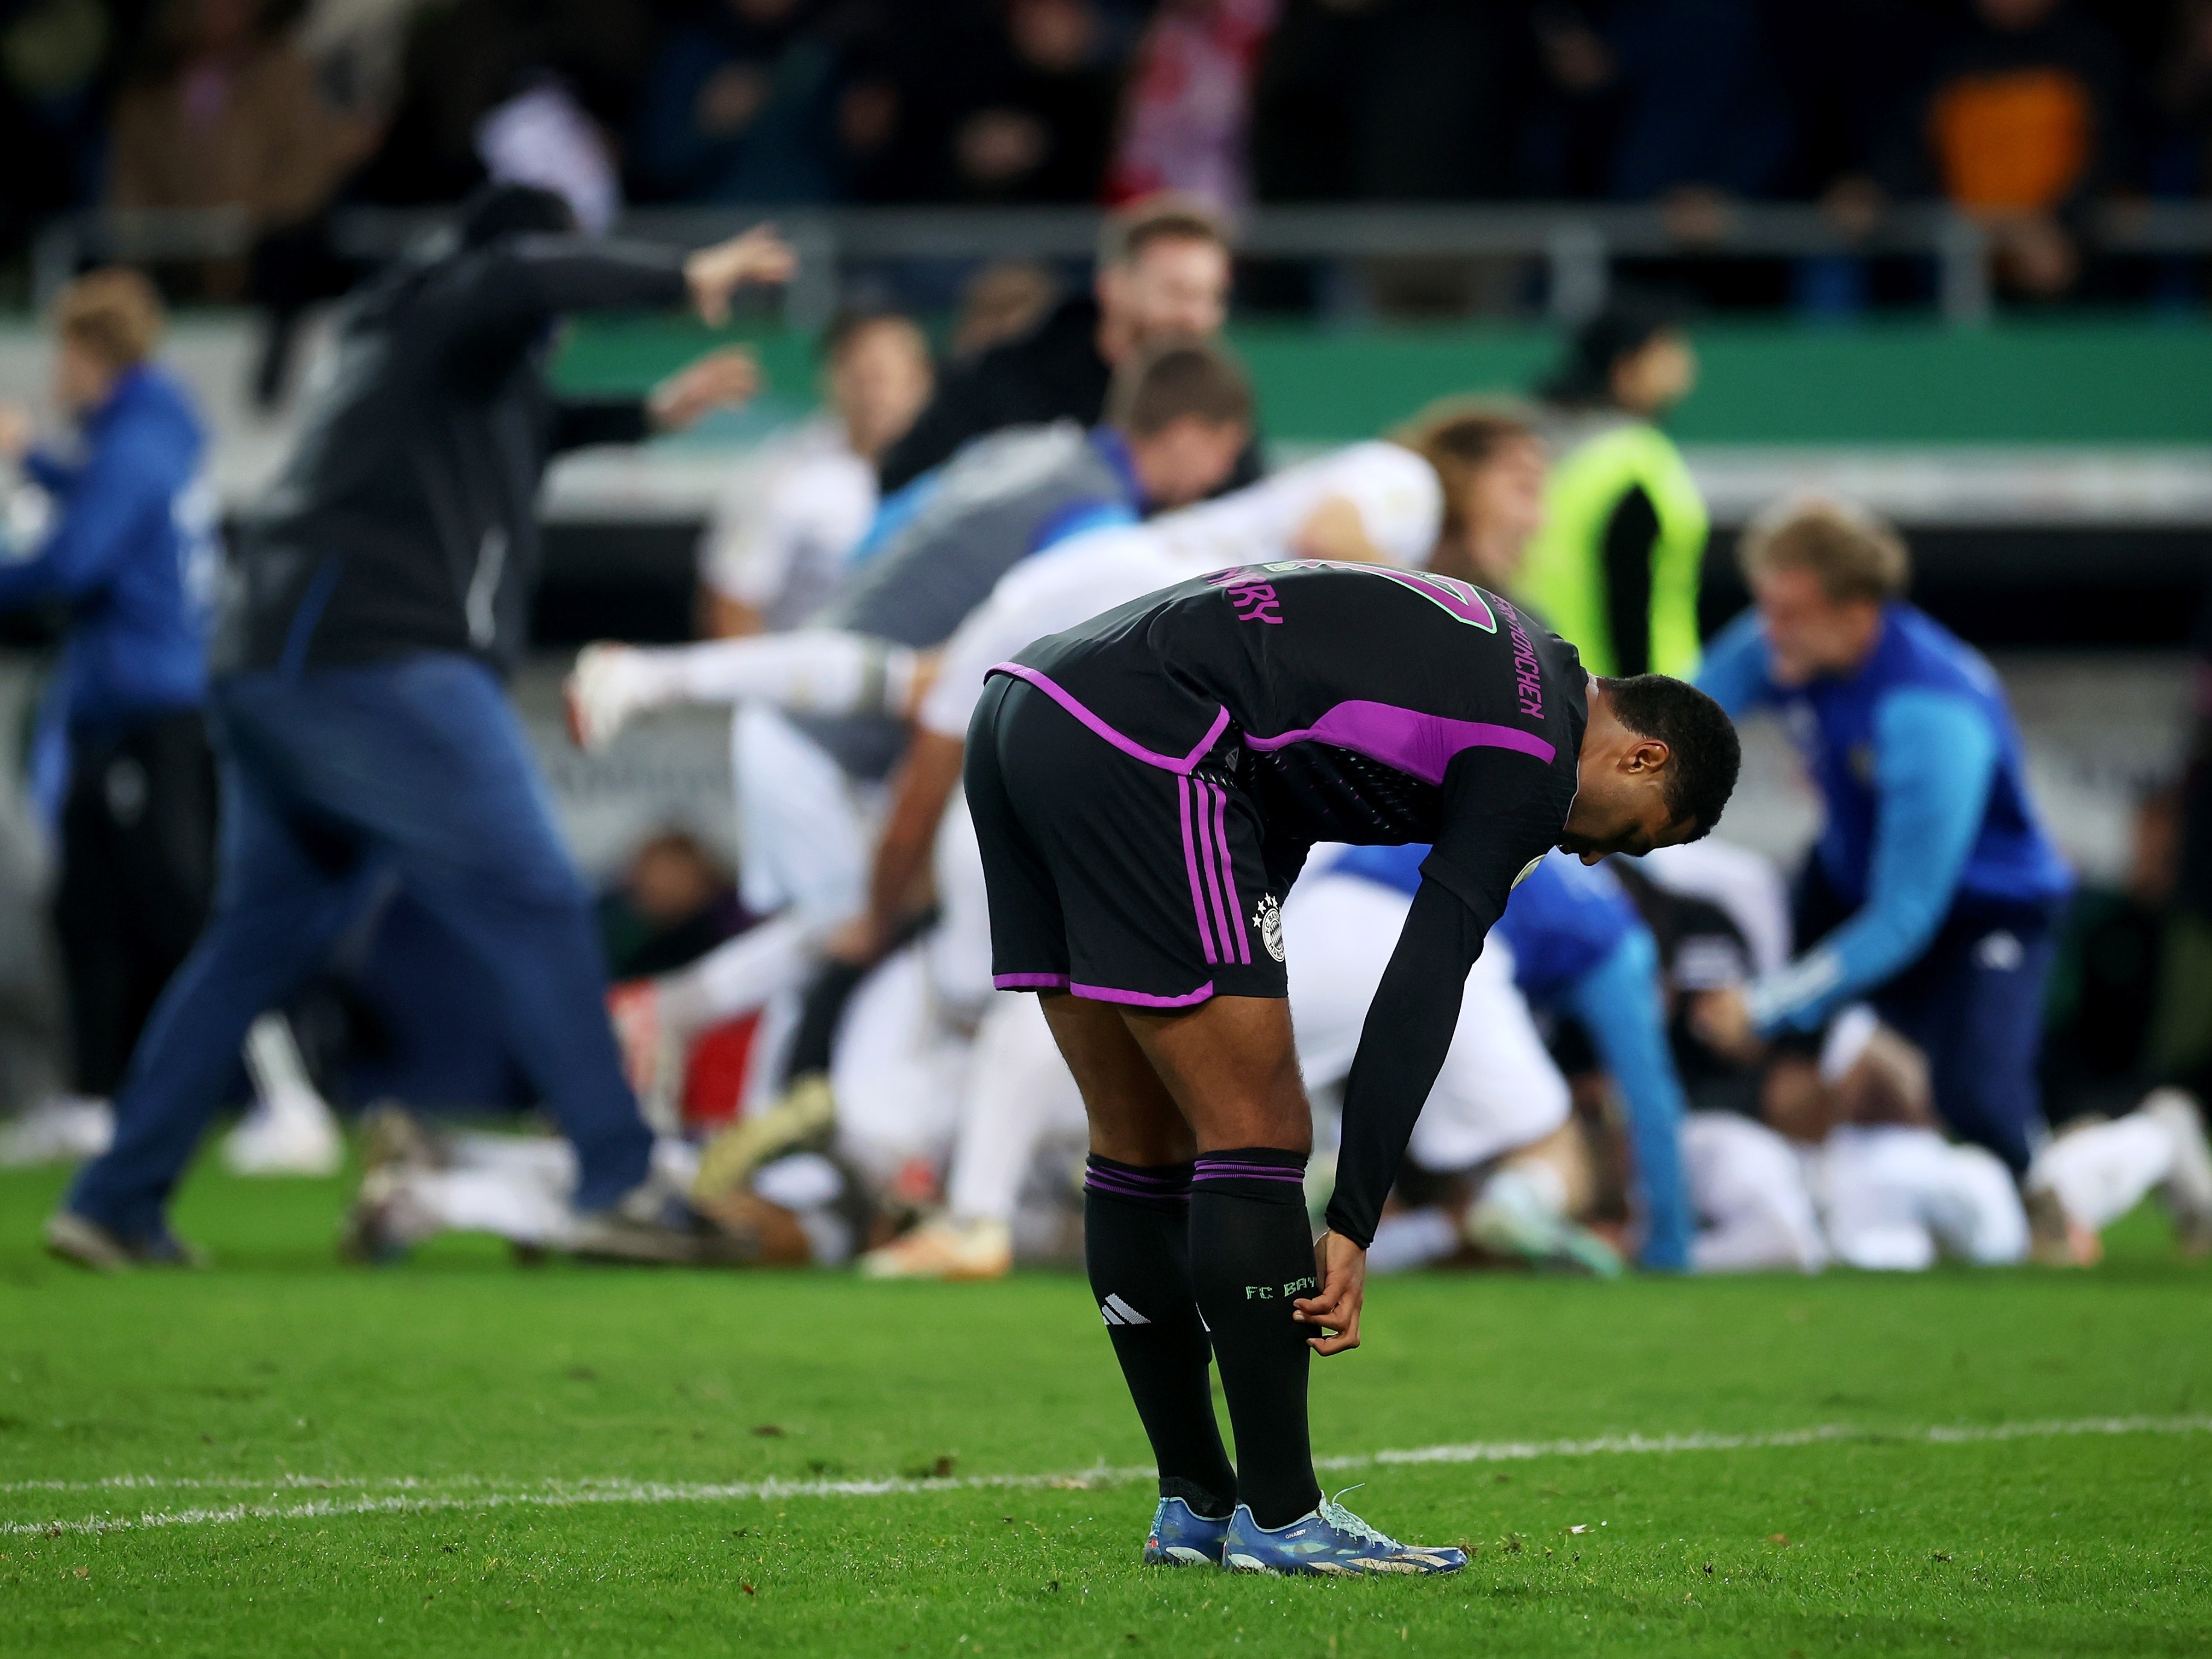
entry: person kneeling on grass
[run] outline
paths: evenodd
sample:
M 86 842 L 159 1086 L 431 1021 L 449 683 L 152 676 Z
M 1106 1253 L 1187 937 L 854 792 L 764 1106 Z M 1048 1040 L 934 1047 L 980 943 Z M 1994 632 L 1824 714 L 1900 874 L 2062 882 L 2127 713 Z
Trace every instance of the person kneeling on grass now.
M 995 670 L 969 734 L 964 781 L 988 879 L 995 983 L 1038 993 L 1091 1121 L 1085 1233 L 1091 1285 L 1158 1462 L 1161 1498 L 1145 1559 L 1290 1573 L 1449 1572 L 1466 1565 L 1462 1551 L 1401 1546 L 1322 1496 L 1314 1475 L 1305 1407 L 1310 1351 L 1332 1355 L 1358 1345 L 1367 1246 L 1410 1133 L 1451 1042 L 1466 975 L 1516 879 L 1556 845 L 1588 860 L 1696 839 L 1717 821 L 1736 780 L 1738 741 L 1719 706 L 1686 684 L 1657 677 L 1593 681 L 1573 651 L 1497 597 L 1455 579 L 1373 566 L 1288 560 L 1192 579 L 1034 644 Z M 1432 844 L 1348 1077 L 1336 1188 L 1320 1241 L 1307 1234 L 1303 1182 L 1312 1129 L 1288 1018 L 1280 904 L 1313 843 Z M 1208 1358 L 1218 1358 L 1242 1466 L 1229 1465 L 1211 1405 Z
M 1817 1032 L 1843 1006 L 1861 1000 L 1927 1055 L 1936 1110 L 1951 1132 L 1991 1152 L 2020 1179 L 2045 1136 L 2035 1063 L 2056 919 L 2073 878 L 2044 827 L 2029 791 L 2025 752 L 2002 684 L 1981 656 L 1905 600 L 1910 562 L 1903 541 L 1879 519 L 1844 503 L 1816 500 L 1782 503 L 1746 534 L 1741 558 L 1755 605 L 1714 640 L 1698 680 L 1731 714 L 1771 707 L 1801 748 L 1822 797 L 1827 821 L 1800 882 L 1797 959 L 1744 988 L 1704 1000 L 1699 1033 L 1718 1050 L 1744 1052 L 1789 1034 Z

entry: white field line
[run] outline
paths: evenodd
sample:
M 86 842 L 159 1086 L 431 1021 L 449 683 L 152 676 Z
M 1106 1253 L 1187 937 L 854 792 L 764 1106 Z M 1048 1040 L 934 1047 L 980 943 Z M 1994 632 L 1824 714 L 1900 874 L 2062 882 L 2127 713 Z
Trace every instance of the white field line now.
M 0 1482 L 0 1495 L 265 1492 L 264 1500 L 86 1516 L 79 1519 L 0 1522 L 0 1536 L 59 1535 L 252 1521 L 283 1521 L 379 1514 L 527 1508 L 561 1509 L 600 1504 L 665 1504 L 888 1496 L 980 1490 L 1089 1489 L 1152 1480 L 1152 1469 L 1101 1467 L 1074 1473 L 857 1480 L 775 1480 L 726 1483 L 653 1482 L 616 1479 L 526 1481 L 474 1477 L 215 1479 L 128 1475 L 93 1481 L 36 1480 Z M 2187 1435 L 2212 1433 L 2212 1416 L 2112 1417 L 1893 1429 L 1837 1425 L 1766 1432 L 1626 1435 L 1545 1441 L 1464 1443 L 1318 1459 L 1316 1468 L 1331 1472 L 1403 1464 L 1511 1462 L 1547 1458 L 1782 1449 L 1833 1443 L 1945 1445 L 2100 1435 Z

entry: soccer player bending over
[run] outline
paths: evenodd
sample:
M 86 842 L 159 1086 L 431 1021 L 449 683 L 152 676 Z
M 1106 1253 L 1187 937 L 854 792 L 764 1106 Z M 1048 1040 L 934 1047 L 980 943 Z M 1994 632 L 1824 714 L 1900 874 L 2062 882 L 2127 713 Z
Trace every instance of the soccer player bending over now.
M 1463 1552 L 1400 1546 L 1321 1495 L 1311 1464 L 1306 1411 L 1308 1358 L 1358 1346 L 1367 1247 L 1411 1131 L 1452 1039 L 1464 981 L 1516 880 L 1555 845 L 1590 860 L 1692 840 L 1717 820 L 1737 775 L 1736 734 L 1717 703 L 1685 684 L 1657 677 L 1592 681 L 1569 647 L 1483 589 L 1445 577 L 1375 566 L 1292 561 L 1219 572 L 1152 594 L 1034 645 L 994 671 L 969 731 L 964 780 L 988 878 L 995 983 L 1037 992 L 1091 1119 L 1085 1232 L 1091 1282 L 1158 1463 L 1161 1499 L 1145 1559 L 1281 1572 L 1453 1571 Z M 1318 841 L 1434 844 L 1349 1073 L 1336 1188 L 1321 1240 L 1308 1235 L 1302 1188 L 1311 1124 L 1292 1044 L 1279 907 L 1310 847 Z M 1241 1459 L 1231 1468 L 1210 1405 L 1208 1354 L 1218 1360 Z

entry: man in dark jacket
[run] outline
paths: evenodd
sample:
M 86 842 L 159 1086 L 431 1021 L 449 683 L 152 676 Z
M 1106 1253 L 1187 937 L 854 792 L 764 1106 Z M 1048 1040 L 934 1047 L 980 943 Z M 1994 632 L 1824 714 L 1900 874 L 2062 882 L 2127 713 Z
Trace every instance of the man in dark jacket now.
M 1114 370 L 1149 343 L 1171 337 L 1206 337 L 1218 333 L 1225 319 L 1231 271 L 1225 231 L 1203 206 L 1182 198 L 1163 195 L 1109 218 L 1102 235 L 1093 293 L 1066 299 L 1030 332 L 942 371 L 934 398 L 880 464 L 880 485 L 886 496 L 939 465 L 971 439 L 1008 427 L 1073 420 L 1088 428 L 1100 422 Z M 1249 450 L 1224 488 L 1238 488 L 1260 476 L 1256 454 Z
M 247 1024 L 306 979 L 372 892 L 394 876 L 478 959 L 497 987 L 502 1034 L 579 1154 L 578 1246 L 604 1254 L 680 1257 L 691 1249 L 688 1210 L 647 1176 L 652 1138 L 620 1071 L 587 896 L 555 828 L 544 785 L 500 680 L 519 655 L 539 548 L 532 507 L 544 465 L 556 449 L 681 425 L 752 386 L 750 362 L 721 353 L 673 378 L 644 402 L 573 404 L 555 398 L 543 368 L 555 321 L 576 310 L 690 306 L 718 324 L 737 286 L 787 276 L 788 251 L 761 231 L 696 252 L 581 241 L 558 197 L 507 185 L 477 198 L 453 254 L 400 267 L 367 290 L 340 325 L 336 372 L 283 475 L 245 527 L 218 623 L 209 708 L 223 771 L 224 821 L 215 915 L 155 1011 L 117 1099 L 114 1148 L 82 1170 L 46 1231 L 57 1254 L 103 1269 L 184 1256 L 165 1221 L 167 1198 L 222 1095 Z

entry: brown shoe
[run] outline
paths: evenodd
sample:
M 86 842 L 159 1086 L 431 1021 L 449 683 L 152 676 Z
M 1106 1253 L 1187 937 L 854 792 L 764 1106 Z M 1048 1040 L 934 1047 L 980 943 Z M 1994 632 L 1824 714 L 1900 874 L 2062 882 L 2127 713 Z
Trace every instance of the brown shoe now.
M 57 1258 L 96 1272 L 112 1273 L 139 1267 L 204 1267 L 209 1263 L 205 1253 L 179 1240 L 163 1226 L 160 1231 L 137 1240 L 127 1240 L 102 1224 L 71 1210 L 59 1209 L 48 1217 L 42 1232 L 46 1250 Z

